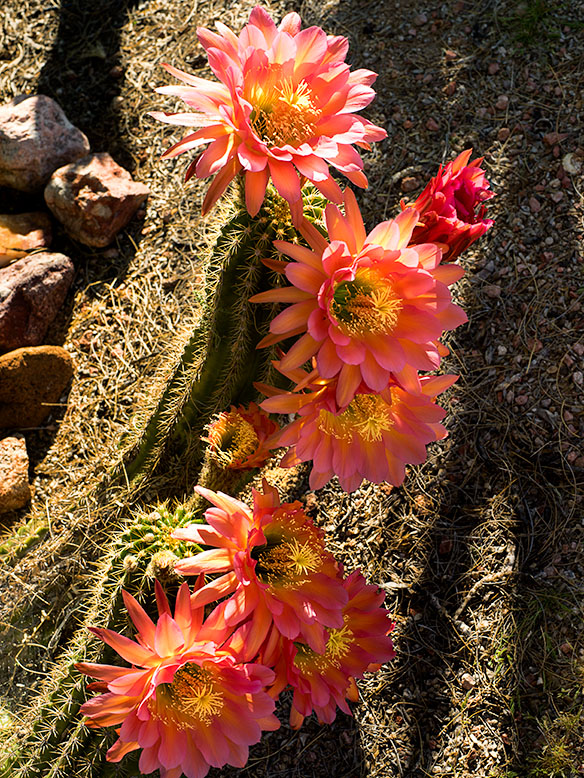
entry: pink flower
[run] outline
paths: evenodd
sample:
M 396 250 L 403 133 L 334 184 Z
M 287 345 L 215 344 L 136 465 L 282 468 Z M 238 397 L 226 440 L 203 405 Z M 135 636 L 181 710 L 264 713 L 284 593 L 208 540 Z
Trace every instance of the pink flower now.
M 323 536 L 297 502 L 280 504 L 278 492 L 264 481 L 264 494 L 254 490 L 253 510 L 243 503 L 227 495 L 196 487 L 196 491 L 216 506 L 206 511 L 207 525 L 193 525 L 174 531 L 173 537 L 212 547 L 208 550 L 180 561 L 175 568 L 180 574 L 222 573 L 193 596 L 193 602 L 201 605 L 232 594 L 224 607 L 223 615 L 226 624 L 232 627 L 246 621 L 259 647 L 273 622 L 280 633 L 293 640 L 300 637 L 316 650 L 324 650 L 325 627 L 342 627 L 342 608 L 348 597 L 338 576 L 338 567 L 333 557 L 324 547 Z
M 339 201 L 342 193 L 328 170 L 330 163 L 358 186 L 367 187 L 362 161 L 352 144 L 370 149 L 369 143 L 386 137 L 386 131 L 353 113 L 369 105 L 374 96 L 371 86 L 377 75 L 369 70 L 351 71 L 344 61 L 348 48 L 347 39 L 337 36 L 328 36 L 316 26 L 301 31 L 300 17 L 295 13 L 287 14 L 278 28 L 264 9 L 256 5 L 239 37 L 218 21 L 216 33 L 200 27 L 198 36 L 208 55 L 210 66 L 220 83 L 207 81 L 165 65 L 168 71 L 188 85 L 161 87 L 159 92 L 180 97 L 197 112 L 170 114 L 156 112 L 151 115 L 170 124 L 201 127 L 169 149 L 163 156 L 172 157 L 208 144 L 208 148 L 189 166 L 186 176 L 207 177 L 216 174 L 203 203 L 203 214 L 210 209 L 236 174 L 242 170 L 245 174 L 246 205 L 250 215 L 256 215 L 263 201 L 267 182 L 271 178 L 277 190 L 289 202 L 296 220 L 302 211 L 301 182 L 304 177 L 313 182 L 329 200 Z
M 394 658 L 395 654 L 392 641 L 388 635 L 394 626 L 389 620 L 389 613 L 381 607 L 385 596 L 374 585 L 368 585 L 360 571 L 355 571 L 342 582 L 350 598 L 343 610 L 343 626 L 339 629 L 328 630 L 329 635 L 325 651 L 319 654 L 305 644 L 288 640 L 272 633 L 260 653 L 261 661 L 274 667 L 277 679 L 268 692 L 275 697 L 288 683 L 295 689 L 290 717 L 292 728 L 299 728 L 305 718 L 314 710 L 320 722 L 330 724 L 335 719 L 337 707 L 348 714 L 352 713 L 345 700 L 357 701 L 358 691 L 354 679 L 362 677 L 366 671 L 379 669 L 380 664 Z
M 203 608 L 192 605 L 187 583 L 180 588 L 173 617 L 161 586 L 156 582 L 159 617 L 156 625 L 132 596 L 124 592 L 124 601 L 137 630 L 137 642 L 108 629 L 92 628 L 92 632 L 134 666 L 128 668 L 88 663 L 76 664 L 77 669 L 101 682 L 89 686 L 106 692 L 84 703 L 81 709 L 91 727 L 121 725 L 118 739 L 105 755 L 109 762 L 118 762 L 128 753 L 142 747 L 139 763 L 140 772 L 147 773 L 160 769 L 161 778 L 204 778 L 210 766 L 221 767 L 228 763 L 241 768 L 247 762 L 249 745 L 259 741 L 262 729 L 277 729 L 280 723 L 272 714 L 275 705 L 264 689 L 274 680 L 274 673 L 265 666 L 240 661 L 235 647 L 241 646 L 242 634 L 226 629 L 219 613 L 213 614 L 203 623 Z M 197 583 L 195 593 L 202 584 L 202 580 Z
M 329 243 L 305 220 L 299 228 L 312 249 L 277 240 L 275 246 L 294 260 L 285 267 L 286 276 L 293 286 L 266 291 L 250 299 L 256 302 L 286 302 L 293 303 L 271 321 L 271 334 L 258 345 L 267 345 L 306 330 L 279 363 L 283 371 L 298 368 L 315 354 L 319 373 L 324 379 L 338 376 L 336 401 L 339 406 L 348 405 L 362 381 L 374 392 L 382 392 L 389 385 L 392 374 L 402 383 L 417 370 L 434 370 L 439 366 L 442 348 L 437 340 L 445 330 L 453 329 L 468 320 L 465 313 L 453 303 L 447 286 L 464 274 L 460 266 L 440 266 L 441 250 L 431 243 L 408 246 L 418 215 L 415 210 L 407 209 L 394 220 L 381 223 L 367 235 L 354 195 L 348 188 L 345 193 L 345 216 L 333 205 L 327 205 L 326 215 Z
M 277 431 L 278 425 L 260 408 L 252 401 L 247 408 L 232 406 L 229 412 L 219 414 L 208 426 L 206 439 L 209 443 L 212 458 L 222 466 L 229 469 L 249 469 L 260 467 L 271 455 L 270 450 L 266 444 L 267 439 Z
M 478 158 L 467 164 L 472 152 L 472 148 L 461 153 L 432 179 L 415 202 L 407 207 L 402 200 L 402 211 L 411 208 L 419 212 L 419 222 L 412 235 L 412 243 L 438 243 L 444 251 L 443 259 L 451 262 L 492 226 L 493 220 L 485 218 L 486 206 L 483 204 L 495 194 L 489 190 L 489 184 L 481 167 L 482 158 Z
M 447 431 L 440 422 L 446 412 L 434 402 L 435 397 L 455 381 L 458 376 L 419 377 L 419 391 L 411 394 L 394 380 L 382 393 L 373 393 L 362 383 L 351 401 L 341 409 L 338 405 L 336 379 L 321 379 L 316 370 L 308 376 L 298 369 L 295 374 L 299 384 L 293 392 L 280 393 L 267 387 L 257 386 L 271 396 L 261 404 L 269 412 L 287 414 L 297 413 L 298 417 L 273 437 L 271 445 L 291 447 L 280 462 L 280 466 L 289 467 L 304 461 L 313 461 L 309 482 L 312 489 L 319 489 L 336 474 L 344 491 L 351 492 L 358 488 L 364 478 L 375 483 L 388 482 L 398 487 L 405 478 L 405 463 L 420 464 L 426 460 L 426 445 L 447 436 Z

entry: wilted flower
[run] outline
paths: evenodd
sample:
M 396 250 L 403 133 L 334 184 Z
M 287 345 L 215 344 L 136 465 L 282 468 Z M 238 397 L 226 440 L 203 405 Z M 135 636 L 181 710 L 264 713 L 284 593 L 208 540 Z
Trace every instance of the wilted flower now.
M 264 689 L 274 678 L 273 671 L 261 665 L 241 661 L 232 646 L 240 644 L 240 636 L 228 628 L 214 613 L 203 623 L 203 607 L 193 606 L 187 584 L 180 587 L 173 616 L 161 586 L 156 582 L 159 618 L 156 625 L 132 596 L 124 592 L 124 601 L 137 630 L 137 642 L 108 629 L 92 628 L 92 632 L 134 666 L 127 668 L 83 662 L 76 665 L 77 669 L 101 682 L 89 687 L 105 692 L 83 704 L 80 711 L 88 717 L 88 725 L 96 727 L 121 724 L 118 739 L 105 755 L 108 761 L 117 762 L 127 753 L 142 748 L 139 763 L 141 773 L 150 773 L 159 768 L 162 778 L 204 778 L 210 766 L 221 767 L 228 763 L 242 768 L 248 759 L 248 746 L 259 741 L 262 729 L 277 729 L 280 723 L 272 714 L 275 705 Z M 200 589 L 202 576 L 194 590 Z
M 358 186 L 367 187 L 362 161 L 353 144 L 369 149 L 369 143 L 386 137 L 386 131 L 353 113 L 369 105 L 374 96 L 371 86 L 377 74 L 363 69 L 352 72 L 344 61 L 348 48 L 347 39 L 328 35 L 319 26 L 301 30 L 301 20 L 297 13 L 288 13 L 278 28 L 263 7 L 255 6 L 248 22 L 238 37 L 222 23 L 216 23 L 217 33 L 204 28 L 198 30 L 199 39 L 207 52 L 210 66 L 221 83 L 207 81 L 165 65 L 168 71 L 188 85 L 161 87 L 158 92 L 179 97 L 198 112 L 173 114 L 154 112 L 153 117 L 172 124 L 201 128 L 168 149 L 163 156 L 172 157 L 208 144 L 208 148 L 189 167 L 186 175 L 203 178 L 216 174 L 203 203 L 203 214 L 210 209 L 238 172 L 244 171 L 246 203 L 249 214 L 256 215 L 263 201 L 267 182 L 271 178 L 277 190 L 290 204 L 294 216 L 297 220 L 302 210 L 301 179 L 308 178 L 329 200 L 340 201 L 341 191 L 329 172 L 330 163 Z
M 355 571 L 342 582 L 350 598 L 343 610 L 343 626 L 339 629 L 328 630 L 329 635 L 324 653 L 317 653 L 305 644 L 288 640 L 272 633 L 260 653 L 261 661 L 275 667 L 276 681 L 269 691 L 274 697 L 289 683 L 295 691 L 289 721 L 294 728 L 300 727 L 304 719 L 314 710 L 320 722 L 331 723 L 336 716 L 336 707 L 347 713 L 351 713 L 346 700 L 357 701 L 358 691 L 354 679 L 362 677 L 366 671 L 379 669 L 380 664 L 394 658 L 395 654 L 392 641 L 388 634 L 394 626 L 389 620 L 389 614 L 382 606 L 384 595 L 376 586 L 368 585 L 360 571 Z
M 177 572 L 187 575 L 203 573 L 223 573 L 192 596 L 195 604 L 204 604 L 232 594 L 224 607 L 223 616 L 227 625 L 234 626 L 248 619 L 259 646 L 273 622 L 279 632 L 292 640 L 301 638 L 317 651 L 324 649 L 326 635 L 324 627 L 339 628 L 343 624 L 342 609 L 348 599 L 338 575 L 338 566 L 333 557 L 324 547 L 323 534 L 306 514 L 299 502 L 280 503 L 278 492 L 264 481 L 264 494 L 254 490 L 253 510 L 243 503 L 227 495 L 196 486 L 196 491 L 216 506 L 206 511 L 207 525 L 192 525 L 174 531 L 173 537 L 214 548 L 181 561 L 176 566 Z
M 485 233 L 493 224 L 493 220 L 485 218 L 486 209 L 484 202 L 495 195 L 489 189 L 489 184 L 481 167 L 482 158 L 475 159 L 467 165 L 473 150 L 469 149 L 461 153 L 432 179 L 418 198 L 413 204 L 407 205 L 402 201 L 402 210 L 413 209 L 419 212 L 419 222 L 412 235 L 412 243 L 437 243 L 444 250 L 443 258 L 449 262 L 455 259 L 479 237 Z
M 271 445 L 291 447 L 279 464 L 285 467 L 312 460 L 313 466 L 310 475 L 310 487 L 318 490 L 336 474 L 344 491 L 351 492 L 358 488 L 364 478 L 375 483 L 388 482 L 396 487 L 404 481 L 406 464 L 419 464 L 425 461 L 427 444 L 446 437 L 447 431 L 439 422 L 445 415 L 445 410 L 435 404 L 434 399 L 458 378 L 452 375 L 419 378 L 419 391 L 411 394 L 393 380 L 382 393 L 373 393 L 363 384 L 357 387 L 357 391 L 349 404 L 339 409 L 336 399 L 337 394 L 336 379 L 321 379 L 316 371 L 300 380 L 303 371 L 297 370 L 295 374 L 299 383 L 295 391 L 283 393 L 264 387 L 272 395 L 261 404 L 269 412 L 287 414 L 297 413 L 298 417 L 273 437 Z
M 230 469 L 249 469 L 260 467 L 271 455 L 270 449 L 266 444 L 266 440 L 277 431 L 278 425 L 260 408 L 252 401 L 247 408 L 232 406 L 230 412 L 220 413 L 208 426 L 206 440 L 209 442 L 211 457 L 223 467 Z
M 275 240 L 275 246 L 294 260 L 285 267 L 286 278 L 295 286 L 268 290 L 250 299 L 256 302 L 292 302 L 270 324 L 271 335 L 260 342 L 261 346 L 306 330 L 279 363 L 284 371 L 299 367 L 315 354 L 319 373 L 324 379 L 338 376 L 336 401 L 339 406 L 348 405 L 362 381 L 374 392 L 381 392 L 389 386 L 392 375 L 403 383 L 407 375 L 418 370 L 435 370 L 440 364 L 441 346 L 436 340 L 445 332 L 467 321 L 465 313 L 453 303 L 447 287 L 464 273 L 459 266 L 440 266 L 441 250 L 432 243 L 408 246 L 419 213 L 409 208 L 394 220 L 383 222 L 367 234 L 352 190 L 345 191 L 345 217 L 334 204 L 325 208 L 329 243 L 305 220 L 299 229 L 312 248 Z

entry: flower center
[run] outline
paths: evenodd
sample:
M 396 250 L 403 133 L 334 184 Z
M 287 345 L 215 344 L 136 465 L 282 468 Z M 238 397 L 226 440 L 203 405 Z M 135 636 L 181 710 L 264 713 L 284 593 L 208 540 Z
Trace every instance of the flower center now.
M 339 667 L 341 659 L 348 654 L 354 641 L 354 634 L 345 622 L 342 628 L 327 630 L 329 635 L 324 654 L 318 654 L 311 649 L 306 644 L 296 643 L 297 652 L 294 658 L 294 663 L 302 673 L 308 674 L 311 670 L 321 672 L 332 666 Z
M 212 457 L 224 467 L 228 467 L 238 462 L 244 461 L 256 451 L 259 445 L 259 439 L 252 424 L 248 422 L 238 413 L 231 412 L 224 414 L 220 414 L 219 418 L 210 425 L 208 440 L 212 447 Z
M 274 86 L 270 94 L 258 87 L 251 102 L 254 106 L 250 119 L 251 127 L 261 140 L 271 146 L 289 145 L 297 147 L 316 133 L 316 125 L 321 113 L 314 104 L 310 87 L 303 80 L 295 86 L 289 81 Z
M 394 423 L 390 410 L 391 406 L 379 395 L 371 394 L 357 394 L 344 411 L 337 415 L 323 409 L 319 413 L 317 424 L 320 431 L 327 435 L 349 443 L 355 435 L 369 442 L 382 440 L 382 433 L 391 429 Z
M 352 336 L 360 336 L 370 333 L 390 334 L 396 326 L 399 314 L 403 306 L 402 298 L 395 292 L 391 283 L 387 280 L 372 279 L 368 274 L 351 281 L 340 283 L 335 289 L 330 307 L 330 311 L 336 320 L 341 330 L 345 333 Z
M 287 585 L 293 584 L 298 586 L 307 581 L 310 575 L 321 567 L 321 551 L 316 540 L 310 537 L 301 542 L 296 538 L 289 540 L 281 539 L 272 544 L 268 538 L 268 544 L 252 549 L 252 557 L 257 559 L 256 574 L 261 581 L 268 584 Z
M 187 729 L 192 727 L 192 720 L 195 719 L 202 723 L 207 724 L 220 713 L 224 705 L 222 692 L 217 690 L 211 674 L 191 661 L 178 669 L 171 684 L 163 684 L 158 688 L 157 695 L 162 691 L 162 695 L 168 702 L 173 711 L 177 715 L 173 716 L 173 723 L 181 729 Z

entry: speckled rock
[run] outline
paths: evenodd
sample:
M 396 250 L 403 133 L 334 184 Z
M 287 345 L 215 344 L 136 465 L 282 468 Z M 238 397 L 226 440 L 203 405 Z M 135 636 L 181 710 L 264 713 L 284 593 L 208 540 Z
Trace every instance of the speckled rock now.
M 7 186 L 26 192 L 34 192 L 42 190 L 54 170 L 87 154 L 90 147 L 86 136 L 77 128 L 70 123 L 60 106 L 52 99 L 44 95 L 21 95 L 0 107 L 0 185 Z
M 60 398 L 74 372 L 74 364 L 71 355 L 63 348 L 56 346 L 39 346 L 18 349 L 0 356 L 0 428 L 23 428 L 39 426 L 49 415 Z
M 106 153 L 90 155 L 56 170 L 45 189 L 45 201 L 58 220 L 62 222 L 70 236 L 88 246 L 103 247 L 109 244 L 120 230 L 125 227 L 149 194 L 149 189 L 143 184 L 134 182 L 129 172 L 121 167 Z
M 28 456 L 24 437 L 20 435 L 0 439 L 0 514 L 23 507 L 31 499 L 31 490 L 28 475 Z
M 16 261 L 8 267 L 0 269 L 0 353 L 27 346 L 35 346 L 42 343 L 48 328 L 62 304 L 73 279 L 75 269 L 70 259 L 63 254 L 46 252 L 40 252 Z
M 0 214 L 0 268 L 5 267 L 13 261 L 26 256 L 28 252 L 36 249 L 49 247 L 52 237 L 51 222 L 47 214 L 40 212 L 32 212 L 13 215 Z

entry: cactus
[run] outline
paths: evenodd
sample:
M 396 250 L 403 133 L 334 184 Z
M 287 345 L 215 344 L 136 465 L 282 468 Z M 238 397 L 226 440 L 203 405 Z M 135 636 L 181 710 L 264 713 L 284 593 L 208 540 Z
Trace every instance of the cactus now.
M 88 591 L 83 603 L 85 617 L 25 718 L 26 734 L 20 740 L 14 733 L 8 740 L 0 767 L 1 778 L 64 778 L 71 775 L 95 778 L 109 775 L 137 774 L 131 756 L 115 768 L 104 761 L 110 733 L 85 727 L 78 712 L 85 698 L 86 681 L 73 667 L 77 661 L 111 661 L 108 648 L 98 643 L 87 630 L 88 625 L 125 628 L 121 593 L 124 588 L 143 601 L 151 598 L 153 577 L 164 578 L 179 544 L 169 536 L 174 528 L 196 520 L 204 508 L 204 501 L 196 495 L 174 512 L 163 506 L 151 512 L 135 507 L 147 488 L 147 496 L 174 495 L 191 487 L 193 480 L 214 489 L 222 489 L 235 494 L 252 476 L 222 469 L 204 455 L 200 437 L 211 416 L 234 404 L 253 399 L 253 380 L 268 380 L 271 368 L 269 350 L 256 351 L 256 343 L 267 331 L 271 311 L 248 302 L 249 298 L 273 282 L 261 259 L 274 255 L 272 239 L 298 240 L 286 214 L 288 208 L 272 190 L 257 218 L 252 219 L 243 208 L 234 207 L 229 222 L 221 229 L 207 265 L 205 301 L 198 322 L 155 401 L 135 431 L 126 435 L 119 463 L 85 495 L 95 513 L 88 533 L 87 508 L 78 506 L 78 513 L 59 541 L 47 541 L 46 561 L 65 555 L 82 543 L 86 563 L 95 557 L 95 549 L 109 549 L 95 576 L 88 577 Z M 10 560 L 22 556 L 47 533 L 44 524 L 34 519 L 0 550 Z M 311 219 L 319 220 L 325 200 L 312 189 L 305 195 Z M 29 620 L 38 606 L 30 602 L 26 615 Z M 22 617 L 22 612 L 14 610 L 13 621 Z M 67 508 L 75 515 L 75 506 Z M 171 590 L 176 582 L 169 580 Z
M 164 505 L 155 510 L 128 520 L 127 526 L 118 533 L 105 560 L 101 565 L 95 590 L 86 606 L 84 624 L 75 634 L 68 649 L 45 683 L 45 689 L 32 709 L 33 713 L 28 719 L 29 732 L 24 740 L 11 739 L 8 744 L 8 757 L 0 776 L 74 776 L 88 775 L 76 761 L 82 752 L 86 768 L 101 761 L 105 757 L 104 740 L 107 734 L 89 729 L 82 722 L 79 709 L 85 698 L 86 679 L 75 670 L 74 663 L 81 661 L 102 661 L 108 650 L 86 630 L 89 625 L 123 628 L 125 621 L 121 592 L 124 588 L 143 601 L 151 594 L 154 576 L 164 581 L 164 571 L 169 568 L 168 557 L 176 551 L 179 556 L 185 553 L 181 543 L 169 537 L 174 528 L 193 522 L 194 513 L 179 508 L 172 512 Z
M 271 370 L 272 355 L 268 349 L 257 351 L 255 345 L 267 330 L 273 312 L 270 307 L 249 304 L 249 297 L 269 286 L 275 276 L 260 261 L 276 254 L 271 242 L 276 239 L 298 240 L 296 233 L 290 223 L 287 204 L 269 186 L 264 205 L 257 217 L 252 218 L 236 199 L 205 264 L 206 282 L 202 310 L 172 367 L 168 369 L 150 406 L 137 412 L 124 436 L 116 463 L 105 476 L 93 479 L 79 502 L 67 505 L 63 512 L 85 516 L 90 512 L 95 518 L 92 533 L 120 520 L 119 504 L 134 505 L 147 488 L 149 499 L 175 496 L 193 488 L 202 460 L 201 434 L 210 417 L 233 404 L 253 399 L 252 380 L 266 380 Z M 0 558 L 8 562 L 20 557 L 45 537 L 48 528 L 44 505 L 42 514 L 31 518 L 16 534 L 0 543 Z M 49 554 L 61 556 L 82 542 L 88 528 L 85 520 L 68 524 L 55 549 L 50 546 Z M 310 184 L 304 191 L 305 213 L 312 222 L 320 223 L 326 199 Z M 153 472 L 162 458 L 163 463 L 158 472 Z

